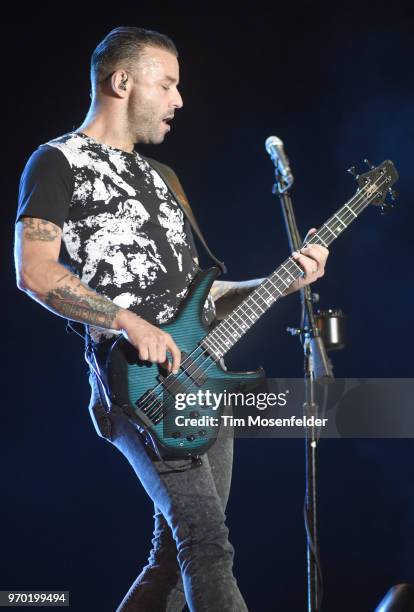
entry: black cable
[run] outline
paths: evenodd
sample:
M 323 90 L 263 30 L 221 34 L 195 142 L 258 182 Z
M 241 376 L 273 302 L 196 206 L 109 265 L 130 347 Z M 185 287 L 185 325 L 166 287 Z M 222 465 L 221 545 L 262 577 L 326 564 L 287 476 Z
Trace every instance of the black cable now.
M 320 593 L 318 605 L 318 610 L 320 610 L 322 606 L 323 596 L 324 595 L 323 588 L 323 575 L 318 553 L 309 528 L 308 518 L 307 514 L 306 495 L 305 493 L 304 508 L 304 521 L 308 544 L 316 563 L 317 573 L 317 578 L 320 590 L 319 593 Z
M 78 335 L 80 337 L 86 342 L 87 340 L 86 329 L 84 334 L 80 333 L 74 326 L 74 324 L 78 326 L 79 326 L 83 325 L 77 322 L 74 322 L 68 319 L 66 325 L 65 329 L 67 333 L 74 333 Z

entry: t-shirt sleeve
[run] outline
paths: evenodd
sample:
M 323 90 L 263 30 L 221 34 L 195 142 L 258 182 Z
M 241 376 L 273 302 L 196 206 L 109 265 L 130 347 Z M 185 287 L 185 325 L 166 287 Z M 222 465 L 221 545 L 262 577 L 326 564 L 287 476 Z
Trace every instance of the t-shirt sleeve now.
M 27 162 L 20 179 L 16 224 L 22 216 L 41 218 L 51 222 L 62 228 L 67 217 L 74 189 L 74 176 L 70 164 L 62 152 L 54 146 L 43 145 L 33 153 Z

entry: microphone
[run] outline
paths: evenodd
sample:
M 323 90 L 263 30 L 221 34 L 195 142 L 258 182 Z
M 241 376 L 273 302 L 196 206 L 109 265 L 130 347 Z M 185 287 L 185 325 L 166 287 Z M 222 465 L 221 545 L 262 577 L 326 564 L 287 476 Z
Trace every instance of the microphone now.
M 284 148 L 283 141 L 276 136 L 269 136 L 265 142 L 266 149 L 278 171 L 287 185 L 288 188 L 293 184 L 293 175 L 290 168 L 289 161 L 285 153 Z

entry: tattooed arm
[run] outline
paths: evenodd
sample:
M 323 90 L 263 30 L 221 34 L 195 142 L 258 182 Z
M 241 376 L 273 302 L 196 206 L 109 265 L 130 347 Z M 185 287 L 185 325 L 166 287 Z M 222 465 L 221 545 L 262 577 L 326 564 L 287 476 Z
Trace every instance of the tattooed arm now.
M 120 307 L 104 296 L 97 293 L 58 262 L 62 230 L 56 225 L 43 219 L 24 217 L 16 224 L 15 247 L 15 262 L 18 287 L 49 310 L 60 316 L 75 321 L 121 331 L 124 335 L 138 350 L 140 359 L 164 364 L 169 369 L 177 370 L 180 363 L 180 352 L 170 335 L 147 322 L 131 311 Z M 167 351 L 172 355 L 172 364 L 167 358 Z
M 122 309 L 105 297 L 98 294 L 89 287 L 57 261 L 59 255 L 61 240 L 61 229 L 56 225 L 45 220 L 28 217 L 24 217 L 16 226 L 15 257 L 17 280 L 18 287 L 44 306 L 56 314 L 72 320 L 95 325 L 106 328 L 118 329 L 114 324 L 117 313 Z

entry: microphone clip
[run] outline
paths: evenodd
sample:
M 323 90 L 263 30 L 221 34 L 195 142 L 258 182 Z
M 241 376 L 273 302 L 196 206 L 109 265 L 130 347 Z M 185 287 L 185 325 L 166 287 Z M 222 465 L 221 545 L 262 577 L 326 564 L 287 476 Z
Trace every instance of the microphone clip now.
M 288 180 L 278 171 L 277 166 L 275 170 L 276 181 L 272 187 L 272 192 L 274 195 L 284 193 L 289 190 L 293 183 L 293 177 L 291 177 L 291 180 Z

